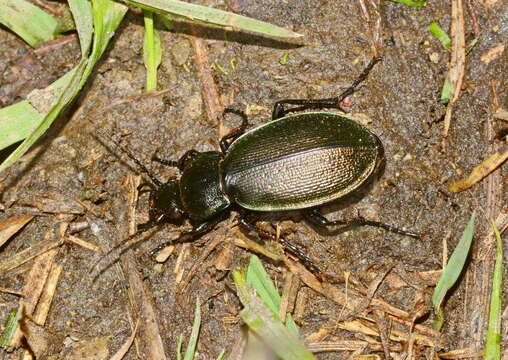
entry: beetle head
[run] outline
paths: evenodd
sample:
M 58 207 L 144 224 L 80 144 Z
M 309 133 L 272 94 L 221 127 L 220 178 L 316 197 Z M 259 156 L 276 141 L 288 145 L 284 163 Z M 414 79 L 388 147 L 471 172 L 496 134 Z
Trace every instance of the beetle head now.
M 149 214 L 150 216 L 150 221 L 157 223 L 164 222 L 181 222 L 186 215 L 186 214 L 181 203 L 179 181 L 178 179 L 173 179 L 161 185 L 154 190 L 150 192 L 149 204 L 150 208 Z

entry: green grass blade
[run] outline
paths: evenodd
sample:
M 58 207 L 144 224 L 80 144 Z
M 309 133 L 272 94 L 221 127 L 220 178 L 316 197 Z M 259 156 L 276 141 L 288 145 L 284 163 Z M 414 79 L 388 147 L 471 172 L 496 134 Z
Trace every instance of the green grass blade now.
M 179 335 L 177 343 L 177 349 L 176 360 L 181 360 L 181 354 L 183 342 L 184 338 L 183 335 Z
M 57 100 L 48 111 L 43 120 L 18 148 L 12 152 L 9 156 L 0 166 L 0 172 L 4 170 L 20 158 L 44 133 L 65 107 L 71 103 L 87 80 L 99 58 L 100 58 L 127 10 L 127 7 L 109 0 L 93 0 L 94 29 L 95 33 L 92 52 L 89 58 L 84 57 L 76 67 L 63 77 L 65 81 L 59 81 L 55 82 L 58 86 L 52 89 L 53 95 Z
M 200 301 L 197 298 L 194 320 L 192 329 L 191 333 L 184 357 L 184 360 L 192 360 L 195 355 L 195 351 L 199 335 L 201 323 Z
M 12 339 L 18 328 L 18 309 L 12 309 L 9 313 L 5 322 L 3 330 L 0 336 L 0 347 L 7 347 L 11 345 Z
M 492 289 L 487 332 L 486 343 L 484 351 L 484 360 L 501 360 L 501 325 L 502 311 L 503 289 L 503 245 L 499 231 L 495 223 L 492 223 L 497 242 L 496 255 L 492 284 Z
M 299 331 L 298 327 L 295 322 L 291 315 L 292 314 L 287 314 L 286 317 L 285 325 L 291 335 L 297 338 L 299 337 Z
M 225 355 L 225 350 L 222 350 L 220 354 L 219 355 L 216 360 L 223 360 Z
M 475 213 L 473 213 L 466 227 L 458 244 L 454 250 L 439 280 L 432 297 L 432 301 L 435 313 L 437 314 L 437 318 L 433 325 L 436 329 L 440 329 L 442 325 L 443 319 L 441 305 L 449 289 L 454 285 L 461 273 L 469 253 L 474 232 Z
M 466 50 L 466 55 L 470 55 L 468 54 L 474 49 L 478 42 L 478 38 L 474 38 L 467 47 Z
M 447 33 L 436 23 L 434 22 L 429 25 L 429 30 L 433 36 L 437 38 L 445 49 L 450 50 L 451 50 L 451 40 Z
M 450 100 L 452 95 L 452 91 L 453 91 L 451 83 L 449 79 L 449 76 L 447 75 L 443 84 L 443 86 L 441 90 L 441 95 L 440 100 L 443 104 L 447 104 Z
M 146 83 L 146 92 L 156 90 L 157 84 L 157 69 L 161 62 L 162 56 L 161 43 L 159 33 L 154 29 L 153 12 L 145 10 L 144 13 L 144 21 L 145 27 L 143 53 L 144 63 L 147 70 Z
M 420 8 L 425 6 L 426 2 L 426 0 L 389 0 L 393 2 L 400 3 L 413 7 Z
M 263 267 L 261 262 L 257 256 L 251 255 L 249 264 L 247 268 L 246 278 L 247 284 L 253 287 L 257 292 L 257 293 L 271 311 L 278 316 L 279 315 L 280 301 L 280 295 Z
M 215 25 L 232 28 L 234 30 L 243 30 L 275 37 L 290 38 L 297 38 L 302 36 L 302 35 L 286 29 L 264 22 L 221 10 L 211 8 L 176 0 L 123 0 L 127 3 L 139 7 L 143 9 L 161 13 L 174 15 L 192 20 L 196 20 Z
M 280 321 L 279 316 L 266 306 L 264 302 L 256 295 L 256 291 L 247 284 L 246 276 L 242 273 L 238 271 L 233 271 L 233 277 L 239 298 L 245 308 L 240 312 L 240 316 L 249 329 L 253 332 L 279 356 L 282 360 L 292 360 L 296 359 L 307 360 L 315 359 L 312 353 L 307 350 L 302 342 L 297 337 L 293 336 L 285 326 Z
M 87 62 L 81 61 L 79 65 L 71 71 L 73 75 L 69 80 L 70 80 L 69 84 L 60 95 L 57 102 L 44 118 L 43 120 L 35 129 L 9 156 L 0 166 L 0 172 L 1 172 L 18 160 L 35 142 L 39 137 L 43 135 L 60 112 L 67 103 L 73 87 L 76 87 L 79 82 L 79 77 L 84 69 Z M 68 88 L 69 92 L 66 91 Z
M 37 128 L 44 118 L 44 115 L 38 112 L 29 102 L 25 100 L 7 107 L 0 109 L 0 150 L 4 149 L 7 147 L 24 139 Z
M 28 99 L 4 108 L 0 109 L 0 134 L 3 134 L 0 138 L 0 150 L 26 138 L 41 124 L 44 119 L 47 112 L 51 109 L 51 105 L 57 101 L 58 97 L 68 85 L 76 69 L 73 69 L 44 89 L 41 90 L 37 89 L 26 95 Z M 47 104 L 51 104 L 48 109 Z
M 92 6 L 88 0 L 68 0 L 69 6 L 73 15 L 74 20 L 79 37 L 80 44 L 81 48 L 81 53 L 84 57 L 88 52 L 92 43 L 93 29 L 93 19 Z
M 31 46 L 34 47 L 44 42 L 54 39 L 58 32 L 59 24 L 58 20 L 53 17 L 36 6 L 25 0 L 2 0 L 0 3 L 0 23 L 7 27 L 19 36 Z

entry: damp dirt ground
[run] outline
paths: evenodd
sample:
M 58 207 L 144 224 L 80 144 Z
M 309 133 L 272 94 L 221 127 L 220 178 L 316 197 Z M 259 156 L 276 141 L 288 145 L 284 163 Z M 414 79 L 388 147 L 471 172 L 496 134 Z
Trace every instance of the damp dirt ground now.
M 449 53 L 428 31 L 428 24 L 436 21 L 447 31 L 451 20 L 449 3 L 431 1 L 421 9 L 387 1 L 380 2 L 378 15 L 369 5 L 371 20 L 368 24 L 357 1 L 258 1 L 228 0 L 206 4 L 286 27 L 304 35 L 300 46 L 246 35 L 227 36 L 222 32 L 204 31 L 185 24 L 160 33 L 163 50 L 156 95 L 144 97 L 143 24 L 140 12 L 129 12 L 100 63 L 76 101 L 22 160 L 0 175 L 1 219 L 20 214 L 36 214 L 35 218 L 1 248 L 0 258 L 8 257 L 57 232 L 61 223 L 87 222 L 89 227 L 73 235 L 104 250 L 119 242 L 128 232 L 126 175 L 137 173 L 137 168 L 107 137 L 113 138 L 127 148 L 162 181 L 178 174 L 175 170 L 149 160 L 156 151 L 164 158 L 177 159 L 187 150 L 218 150 L 219 123 L 210 117 L 198 70 L 192 32 L 202 39 L 221 106 L 246 110 L 252 128 L 268 121 L 274 101 L 286 98 L 320 98 L 338 95 L 357 77 L 373 55 L 374 46 L 382 58 L 346 108 L 383 140 L 386 158 L 384 169 L 366 190 L 321 209 L 328 218 L 339 219 L 360 215 L 422 234 L 419 240 L 368 227 L 336 235 L 319 233 L 294 212 L 287 221 L 278 216 L 268 217 L 290 241 L 303 247 L 320 268 L 334 274 L 350 273 L 351 278 L 366 286 L 380 273 L 391 267 L 390 274 L 420 274 L 442 269 L 444 240 L 451 252 L 473 211 L 477 212 L 477 227 L 467 268 L 446 302 L 442 341 L 443 351 L 477 347 L 486 325 L 480 293 L 488 290 L 480 281 L 489 270 L 485 258 L 494 256 L 487 244 L 488 220 L 506 209 L 507 164 L 484 181 L 457 195 L 448 191 L 446 183 L 465 176 L 487 156 L 507 145 L 495 137 L 507 124 L 492 117 L 495 86 L 500 106 L 507 106 L 508 51 L 490 60 L 485 54 L 508 39 L 508 2 L 501 1 L 470 2 L 471 12 L 465 11 L 466 43 L 478 35 L 478 43 L 467 57 L 463 88 L 454 108 L 449 134 L 443 138 L 445 106 L 439 101 L 441 88 L 448 69 Z M 159 265 L 150 255 L 150 248 L 175 237 L 187 226 L 167 226 L 132 250 L 134 270 L 111 265 L 92 286 L 86 283 L 92 266 L 102 255 L 67 241 L 60 247 L 55 261 L 63 267 L 45 327 L 66 338 L 66 344 L 84 339 L 106 338 L 111 355 L 127 340 L 137 317 L 129 302 L 127 271 L 137 271 L 152 303 L 166 357 L 174 360 L 178 335 L 189 336 L 197 297 L 202 301 L 202 326 L 198 348 L 200 360 L 216 358 L 220 351 L 238 347 L 242 326 L 238 314 L 241 309 L 230 271 L 245 266 L 251 253 L 231 244 L 239 235 L 233 214 L 216 229 L 189 245 L 176 245 L 168 260 Z M 5 28 L 0 28 L 0 105 L 7 106 L 23 99 L 31 89 L 46 87 L 79 61 L 79 45 L 76 38 L 38 54 Z M 296 296 L 295 316 L 303 337 L 334 339 L 363 339 L 362 335 L 334 326 L 342 307 L 301 284 Z M 433 286 L 408 284 L 399 287 L 382 281 L 374 295 L 411 314 L 419 296 L 428 304 Z M 21 290 L 31 262 L 1 275 L 0 287 Z M 223 240 L 200 265 L 184 290 L 174 269 L 186 275 L 208 243 L 218 238 Z M 289 272 L 285 265 L 259 256 L 281 292 Z M 18 303 L 18 296 L 0 292 L 0 323 Z M 138 224 L 147 221 L 147 194 L 140 195 L 135 217 Z M 143 340 L 133 346 L 124 359 L 146 359 Z M 347 358 L 351 352 L 317 353 L 318 359 Z M 40 210 L 41 199 L 54 199 L 54 211 Z M 224 130 L 238 126 L 238 118 L 228 117 L 224 122 Z M 1 359 L 20 358 L 20 349 L 0 354 Z M 430 312 L 417 322 L 429 327 L 434 317 Z M 425 347 L 417 347 L 415 358 L 426 357 Z M 373 46 L 376 31 L 380 40 Z

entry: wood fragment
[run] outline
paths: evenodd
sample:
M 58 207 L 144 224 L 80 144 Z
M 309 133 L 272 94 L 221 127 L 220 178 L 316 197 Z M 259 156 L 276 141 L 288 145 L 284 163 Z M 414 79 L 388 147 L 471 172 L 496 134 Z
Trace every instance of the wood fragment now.
M 201 83 L 201 89 L 206 115 L 209 122 L 214 125 L 218 124 L 219 138 L 222 138 L 228 132 L 224 127 L 222 119 L 222 114 L 224 110 L 224 106 L 221 101 L 219 94 L 212 72 L 210 64 L 208 60 L 208 53 L 206 41 L 195 36 L 190 39 L 195 53 L 195 61 L 198 77 Z
M 180 252 L 175 263 L 175 266 L 173 271 L 176 276 L 175 277 L 175 283 L 178 284 L 182 281 L 183 277 L 183 274 L 185 270 L 184 261 L 186 258 L 189 252 L 190 248 L 190 244 L 188 243 L 183 243 L 181 247 L 180 248 Z
M 58 249 L 52 249 L 38 256 L 35 260 L 25 280 L 23 291 L 25 297 L 21 298 L 19 302 L 19 311 L 24 311 L 24 316 L 33 316 L 34 313 L 42 293 L 55 258 L 58 252 Z M 12 340 L 12 345 L 16 347 L 20 346 L 23 335 L 22 330 L 18 329 Z
M 249 239 L 236 227 L 236 234 L 238 234 L 238 237 L 235 237 L 233 241 L 236 246 L 258 253 L 272 260 L 277 261 L 281 261 L 281 256 L 270 251 L 258 243 Z
M 25 263 L 42 254 L 63 244 L 63 240 L 56 241 L 47 237 L 43 240 L 20 252 L 17 253 L 0 262 L 0 274 L 4 273 Z
M 501 56 L 505 49 L 505 45 L 503 43 L 499 43 L 494 47 L 485 52 L 480 58 L 480 60 L 487 64 L 495 60 Z
M 88 242 L 85 241 L 77 237 L 72 235 L 68 235 L 65 239 L 80 246 L 100 254 L 102 254 L 102 253 L 101 249 L 97 246 Z
M 376 275 L 375 279 L 371 281 L 368 288 L 366 293 L 366 297 L 359 306 L 349 313 L 339 319 L 339 321 L 353 318 L 363 312 L 369 307 L 372 300 L 373 299 L 378 288 L 381 283 L 386 277 L 392 269 L 393 269 L 394 265 L 389 265 L 385 270 L 380 272 Z M 346 293 L 346 299 L 347 297 L 347 291 Z
M 139 318 L 143 320 L 140 331 L 142 332 L 140 339 L 142 342 L 142 352 L 147 358 L 151 359 L 166 360 L 162 338 L 160 334 L 159 327 L 151 296 L 148 292 L 137 270 L 136 264 L 132 250 L 127 250 L 120 259 L 123 271 L 127 274 L 128 279 L 131 304 L 134 313 L 138 314 Z M 140 183 L 140 176 L 135 177 L 129 174 L 126 179 L 126 184 L 128 191 L 128 200 L 126 213 L 128 217 L 127 222 L 129 230 L 119 233 L 126 233 L 127 236 L 134 234 L 135 230 L 135 205 L 138 194 L 137 189 Z M 125 223 L 125 221 L 120 221 L 120 223 Z
M 457 349 L 450 351 L 442 353 L 438 353 L 439 358 L 444 359 L 461 359 L 468 358 L 479 357 L 483 356 L 483 352 L 481 349 L 473 348 L 465 348 L 461 349 Z
M 19 204 L 33 207 L 44 213 L 57 214 L 83 214 L 85 210 L 81 203 L 73 199 L 71 199 L 58 192 L 52 191 L 48 191 L 43 194 L 36 194 L 26 200 L 22 199 L 18 201 Z
M 451 13 L 451 35 L 452 45 L 450 62 L 448 75 L 450 80 L 453 91 L 453 93 L 447 106 L 444 122 L 443 137 L 447 137 L 450 126 L 453 107 L 454 103 L 458 98 L 461 90 L 465 69 L 466 48 L 465 41 L 465 31 L 463 7 L 462 0 L 452 0 Z
M 382 346 L 380 342 L 373 342 L 362 340 L 335 340 L 337 341 L 315 342 L 306 342 L 306 345 L 309 350 L 314 353 L 328 352 L 351 351 L 362 350 L 367 348 L 373 351 L 382 351 Z M 401 352 L 403 347 L 399 344 L 394 344 L 390 346 L 389 351 L 394 352 Z
M 391 358 L 389 349 L 390 345 L 390 327 L 385 316 L 383 312 L 375 309 L 374 314 L 374 318 L 376 322 L 378 329 L 384 355 L 386 360 L 390 360 Z
M 310 288 L 336 303 L 344 305 L 347 309 L 352 310 L 360 305 L 364 298 L 356 291 L 351 290 L 348 296 L 342 291 L 330 284 L 319 282 L 314 275 L 309 272 L 302 264 L 286 259 L 285 262 L 286 266 L 304 282 Z M 410 314 L 389 304 L 382 300 L 373 297 L 370 309 L 376 309 L 385 312 L 390 320 L 398 322 L 408 326 L 412 325 Z M 418 333 L 418 343 L 430 346 L 440 347 L 440 332 L 417 323 L 414 328 Z M 372 322 L 373 320 L 362 313 L 362 317 Z M 403 340 L 408 337 L 407 336 L 400 338 Z
M 297 295 L 295 305 L 294 314 L 294 318 L 296 322 L 301 321 L 305 314 L 305 307 L 307 303 L 308 295 L 308 291 L 306 287 L 301 287 L 300 290 Z
M 20 216 L 13 216 L 6 219 L 0 222 L 0 246 L 1 246 L 23 227 L 29 222 L 33 219 L 34 215 L 24 215 Z
M 155 261 L 159 263 L 163 263 L 166 262 L 170 255 L 174 252 L 175 248 L 175 245 L 171 245 L 167 246 L 158 252 L 155 257 Z
M 110 359 L 111 360 L 119 360 L 123 359 L 123 358 L 130 348 L 136 336 L 138 327 L 139 325 L 139 318 L 136 323 L 135 327 L 131 334 L 131 335 L 127 340 L 120 348 Z
M 175 90 L 172 86 L 171 88 L 165 89 L 158 91 L 153 91 L 145 93 L 133 95 L 127 97 L 113 102 L 113 103 L 101 110 L 101 112 L 109 111 L 110 110 L 120 105 L 121 105 L 148 98 L 156 97 Z
M 61 48 L 62 46 L 75 41 L 78 41 L 78 37 L 76 33 L 66 35 L 46 42 L 34 50 L 34 53 L 38 55 L 39 56 L 41 56 L 51 51 L 55 51 L 57 49 Z
M 182 291 L 186 291 L 187 287 L 192 279 L 195 275 L 199 267 L 203 267 L 204 262 L 209 255 L 224 241 L 221 237 L 216 237 L 211 241 L 207 242 L 207 244 L 201 253 L 199 257 L 194 263 L 181 284 Z
M 506 152 L 501 153 L 497 152 L 491 155 L 483 161 L 472 170 L 470 174 L 467 178 L 454 181 L 448 184 L 449 190 L 456 193 L 468 189 L 480 181 L 494 171 L 505 162 L 508 158 L 508 150 L 504 151 Z
M 338 323 L 336 327 L 355 333 L 360 333 L 376 337 L 380 337 L 380 332 L 374 326 L 374 325 L 366 320 L 356 320 L 352 321 L 347 321 Z M 392 329 L 389 333 L 389 339 L 393 341 L 401 342 L 405 342 L 409 341 L 409 334 L 401 331 Z M 435 340 L 427 336 L 421 334 L 415 333 L 415 343 L 421 345 L 432 347 L 436 346 Z
M 214 260 L 213 259 L 213 264 L 217 270 L 222 271 L 227 271 L 231 269 L 231 263 L 233 259 L 234 253 L 234 245 L 232 239 L 227 239 L 223 247 L 219 251 Z
M 0 287 L 0 292 L 2 292 L 15 295 L 22 297 L 26 296 L 22 293 L 24 292 L 15 290 L 2 287 Z
M 493 117 L 497 119 L 508 121 L 508 110 L 507 110 L 500 108 L 493 114 Z
M 292 273 L 290 272 L 286 272 L 286 275 L 284 281 L 284 285 L 282 291 L 281 302 L 280 300 L 279 316 L 281 320 L 282 323 L 285 323 L 286 319 L 286 315 L 288 310 L 290 292 L 292 287 L 293 279 L 294 278 Z
M 44 326 L 51 307 L 51 304 L 55 294 L 58 282 L 60 278 L 63 267 L 59 264 L 53 263 L 50 271 L 46 280 L 45 285 L 37 305 L 36 310 L 33 315 L 33 321 L 39 325 Z

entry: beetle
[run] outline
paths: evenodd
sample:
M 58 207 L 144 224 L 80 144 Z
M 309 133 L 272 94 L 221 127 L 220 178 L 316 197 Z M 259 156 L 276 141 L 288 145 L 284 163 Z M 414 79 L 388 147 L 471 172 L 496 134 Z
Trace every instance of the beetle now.
M 328 112 L 302 112 L 303 110 L 327 108 L 339 108 L 342 101 L 355 91 L 356 87 L 367 78 L 369 72 L 380 59 L 374 58 L 349 89 L 337 97 L 324 99 L 288 99 L 275 102 L 271 121 L 246 132 L 247 118 L 242 112 L 235 110 L 226 110 L 242 117 L 242 125 L 221 139 L 220 144 L 221 152 L 216 151 L 200 152 L 190 149 L 178 161 L 164 160 L 155 155 L 152 159 L 168 166 L 179 168 L 181 176 L 162 183 L 135 157 L 127 153 L 151 180 L 149 220 L 141 229 L 145 229 L 155 224 L 189 220 L 193 227 L 191 231 L 181 233 L 179 240 L 190 241 L 210 231 L 234 209 L 240 211 L 239 224 L 245 228 L 272 238 L 276 236 L 259 228 L 249 219 L 253 212 L 264 212 L 300 210 L 306 220 L 315 225 L 326 228 L 339 226 L 343 229 L 355 226 L 367 225 L 380 227 L 392 232 L 413 237 L 419 237 L 414 233 L 401 230 L 389 225 L 360 218 L 349 221 L 330 221 L 318 212 L 319 206 L 341 198 L 357 189 L 375 174 L 384 158 L 383 144 L 376 135 L 350 117 Z M 277 240 L 291 253 L 302 261 L 311 271 L 319 273 L 318 269 L 304 252 L 278 236 Z M 153 254 L 168 244 L 164 243 L 154 249 Z M 285 105 L 295 106 L 286 110 Z

